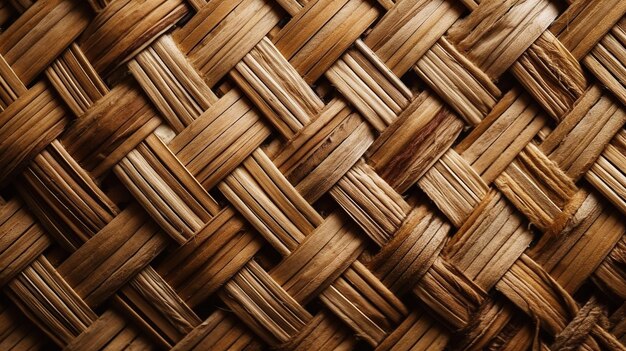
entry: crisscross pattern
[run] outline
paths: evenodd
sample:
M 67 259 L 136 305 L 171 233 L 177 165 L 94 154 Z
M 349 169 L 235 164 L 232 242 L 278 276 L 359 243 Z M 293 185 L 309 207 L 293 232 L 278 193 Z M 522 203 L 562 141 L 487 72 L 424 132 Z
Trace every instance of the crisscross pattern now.
M 0 17 L 0 350 L 485 350 L 625 350 L 626 331 L 626 0 L 1 0 Z

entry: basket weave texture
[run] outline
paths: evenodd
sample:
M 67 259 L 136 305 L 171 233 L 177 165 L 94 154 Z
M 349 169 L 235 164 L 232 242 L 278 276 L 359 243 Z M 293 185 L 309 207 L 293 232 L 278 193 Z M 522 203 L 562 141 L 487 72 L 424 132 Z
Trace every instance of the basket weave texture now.
M 0 351 L 9 350 L 479 350 L 626 350 L 626 0 L 4 0 L 0 1 Z

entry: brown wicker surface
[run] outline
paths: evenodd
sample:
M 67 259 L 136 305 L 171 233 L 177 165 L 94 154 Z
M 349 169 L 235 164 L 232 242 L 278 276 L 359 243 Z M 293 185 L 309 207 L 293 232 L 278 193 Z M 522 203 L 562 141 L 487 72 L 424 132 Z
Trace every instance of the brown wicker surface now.
M 626 21 L 626 0 L 1 0 L 0 11 L 0 350 L 258 350 L 368 350 L 625 350 L 626 334 Z

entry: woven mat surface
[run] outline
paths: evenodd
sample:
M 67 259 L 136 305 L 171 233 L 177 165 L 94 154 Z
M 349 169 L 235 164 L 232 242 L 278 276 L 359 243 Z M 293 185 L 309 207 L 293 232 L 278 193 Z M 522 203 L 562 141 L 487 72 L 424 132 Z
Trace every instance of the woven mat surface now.
M 0 350 L 606 350 L 626 349 L 626 0 L 0 0 Z

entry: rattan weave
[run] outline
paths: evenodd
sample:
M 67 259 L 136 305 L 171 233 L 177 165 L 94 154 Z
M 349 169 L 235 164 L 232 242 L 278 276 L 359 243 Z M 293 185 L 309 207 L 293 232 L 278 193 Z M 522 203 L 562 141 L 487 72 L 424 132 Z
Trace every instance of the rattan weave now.
M 626 350 L 626 0 L 0 0 L 0 350 L 484 350 Z

